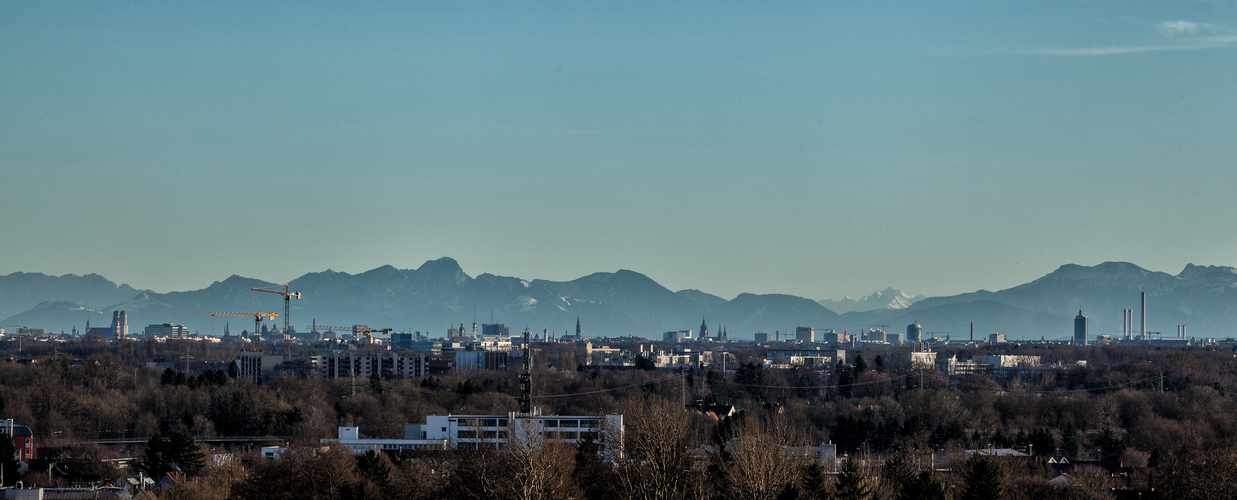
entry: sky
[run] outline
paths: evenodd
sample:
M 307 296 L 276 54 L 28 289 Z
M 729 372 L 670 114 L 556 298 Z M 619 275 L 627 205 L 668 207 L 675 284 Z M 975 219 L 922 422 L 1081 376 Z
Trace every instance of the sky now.
M 642 272 L 672 290 L 692 288 L 730 298 L 739 293 L 786 293 L 817 299 L 863 296 L 889 286 L 929 296 L 1008 288 L 1037 278 L 1063 265 L 1123 261 L 1175 274 L 1187 263 L 1237 266 L 1237 5 L 1234 1 L 834 2 L 73 2 L 9 0 L 0 8 L 0 272 L 89 273 L 160 292 L 198 289 L 234 274 L 282 283 L 324 269 L 357 273 L 388 264 L 407 269 L 443 256 L 455 258 L 467 273 L 561 280 L 622 268 Z

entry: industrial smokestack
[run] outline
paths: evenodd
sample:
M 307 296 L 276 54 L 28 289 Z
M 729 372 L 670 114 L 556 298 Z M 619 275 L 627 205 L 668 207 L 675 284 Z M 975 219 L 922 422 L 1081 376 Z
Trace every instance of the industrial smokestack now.
M 1147 336 L 1146 323 L 1146 292 L 1141 292 L 1141 317 L 1140 334 L 1143 335 L 1143 338 L 1149 340 L 1149 337 Z

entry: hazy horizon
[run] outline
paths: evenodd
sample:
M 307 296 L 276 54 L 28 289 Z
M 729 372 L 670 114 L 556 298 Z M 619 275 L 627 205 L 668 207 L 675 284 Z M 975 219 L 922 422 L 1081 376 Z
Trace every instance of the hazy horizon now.
M 693 288 L 729 299 L 741 292 L 790 294 L 815 299 L 859 298 L 890 287 L 926 297 L 1007 288 L 1038 278 L 1062 265 L 1123 261 L 1176 275 L 1187 263 L 1235 266 L 1237 201 L 1227 190 L 1237 183 L 1237 93 L 1237 10 L 1232 2 L 1096 2 L 957 4 L 573 4 L 179 4 L 40 1 L 0 6 L 0 183 L 6 188 L 0 226 L 0 273 L 94 274 L 154 291 L 195 290 L 232 274 L 278 282 L 330 268 L 354 274 L 388 264 L 407 269 L 449 255 L 468 272 L 564 281 L 601 271 L 635 270 L 674 290 Z

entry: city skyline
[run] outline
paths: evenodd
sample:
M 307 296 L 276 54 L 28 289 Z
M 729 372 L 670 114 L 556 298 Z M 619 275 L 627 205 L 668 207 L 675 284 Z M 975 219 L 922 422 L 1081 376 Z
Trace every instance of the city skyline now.
M 562 281 L 622 268 L 640 272 L 675 290 L 694 288 L 729 299 L 739 293 L 785 293 L 819 300 L 861 297 L 889 287 L 928 297 L 1006 288 L 1036 279 L 1063 265 L 1123 261 L 1176 275 L 1187 264 L 1236 266 L 1233 197 L 1237 97 L 1227 84 L 1237 78 L 1237 10 L 1230 2 L 913 5 L 879 2 L 856 5 L 530 5 L 194 5 L 9 2 L 0 10 L 0 153 L 5 208 L 0 213 L 0 272 L 93 273 L 159 292 L 197 289 L 234 274 L 280 283 L 327 268 L 355 274 L 387 264 L 406 269 L 448 255 L 468 272 Z

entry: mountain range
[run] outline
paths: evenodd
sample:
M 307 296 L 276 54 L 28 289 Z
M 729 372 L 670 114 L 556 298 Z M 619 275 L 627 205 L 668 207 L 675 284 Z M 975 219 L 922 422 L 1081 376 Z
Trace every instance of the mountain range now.
M 916 302 L 925 298 L 923 295 L 911 296 L 900 290 L 889 288 L 855 300 L 847 297 L 839 301 L 828 299 L 817 301 L 822 305 L 829 309 L 838 313 L 870 311 L 880 309 L 905 309 Z
M 1187 325 L 1190 337 L 1230 337 L 1237 320 L 1237 268 L 1189 265 L 1178 275 L 1150 271 L 1125 262 L 1107 262 L 1094 266 L 1066 265 L 1029 283 L 993 292 L 984 290 L 944 297 L 913 297 L 891 288 L 857 300 L 821 301 L 783 294 L 741 294 L 729 300 L 694 289 L 671 291 L 645 275 L 629 270 L 596 273 L 569 281 L 529 280 L 485 274 L 469 277 L 454 259 L 443 257 L 411 270 L 385 266 L 354 275 L 330 270 L 306 274 L 288 283 L 303 299 L 291 301 L 291 326 L 304 332 L 311 323 L 346 326 L 356 324 L 441 335 L 452 325 L 497 322 L 510 326 L 513 333 L 528 328 L 537 334 L 546 328 L 557 335 L 573 331 L 578 317 L 586 336 L 634 335 L 655 338 L 669 330 L 690 329 L 698 333 L 704 321 L 713 336 L 723 325 L 732 339 L 751 339 L 755 332 L 791 332 L 797 325 L 854 332 L 867 327 L 880 327 L 899 333 L 912 321 L 940 337 L 967 338 L 973 322 L 977 338 L 998 331 L 1012 338 L 1066 338 L 1072 334 L 1074 316 L 1080 312 L 1090 317 L 1091 336 L 1120 333 L 1123 309 L 1138 309 L 1140 291 L 1148 294 L 1148 330 L 1173 335 L 1177 325 Z M 221 336 L 226 325 L 234 334 L 253 327 L 251 318 L 198 316 L 197 311 L 261 311 L 282 313 L 281 296 L 251 292 L 251 287 L 282 288 L 279 284 L 234 275 L 200 290 L 164 293 L 118 285 L 97 274 L 52 276 L 36 273 L 14 273 L 0 278 L 0 327 L 37 326 L 56 332 L 110 324 L 112 310 L 127 311 L 131 335 L 139 335 L 146 324 L 181 323 L 196 332 Z M 844 311 L 840 314 L 828 307 L 831 303 Z

